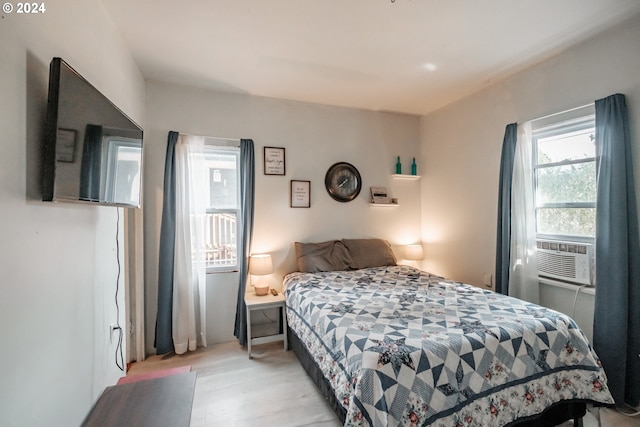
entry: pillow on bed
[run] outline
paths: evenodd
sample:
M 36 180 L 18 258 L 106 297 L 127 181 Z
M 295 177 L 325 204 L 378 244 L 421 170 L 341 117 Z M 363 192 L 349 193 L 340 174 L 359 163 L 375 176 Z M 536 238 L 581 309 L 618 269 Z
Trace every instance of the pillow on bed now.
M 396 265 L 396 258 L 388 241 L 381 239 L 343 239 L 342 241 L 347 248 L 352 260 L 351 267 L 355 269 Z
M 344 243 L 339 240 L 333 240 L 319 243 L 305 243 L 295 242 L 295 246 L 298 270 L 302 272 L 313 272 L 328 271 L 349 270 L 352 260 Z

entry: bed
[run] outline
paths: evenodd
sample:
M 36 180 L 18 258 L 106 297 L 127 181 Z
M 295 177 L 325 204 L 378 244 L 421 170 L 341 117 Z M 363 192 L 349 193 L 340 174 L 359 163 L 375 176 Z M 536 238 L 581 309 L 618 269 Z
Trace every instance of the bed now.
M 299 271 L 284 276 L 284 290 L 291 345 L 304 367 L 326 397 L 345 426 L 455 426 L 556 425 L 568 419 L 580 419 L 585 413 L 586 404 L 605 405 L 613 404 L 599 360 L 582 332 L 571 318 L 555 311 L 487 290 L 445 279 L 411 267 L 398 265 L 388 242 L 380 239 L 344 239 L 317 243 L 295 243 Z

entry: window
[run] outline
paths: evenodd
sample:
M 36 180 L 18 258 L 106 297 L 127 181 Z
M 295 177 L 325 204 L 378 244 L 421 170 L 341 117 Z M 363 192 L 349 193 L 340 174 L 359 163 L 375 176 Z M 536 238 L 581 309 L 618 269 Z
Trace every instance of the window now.
M 237 248 L 238 242 L 240 194 L 239 189 L 239 160 L 240 154 L 239 147 L 235 146 L 205 145 L 205 162 L 207 173 L 206 195 L 207 199 L 207 213 L 204 228 L 205 240 L 204 238 L 207 271 L 212 272 L 235 270 L 238 266 Z
M 596 188 L 595 135 L 595 115 L 581 109 L 532 122 L 534 193 L 536 216 L 536 226 L 538 237 L 575 241 L 594 241 L 595 235 Z

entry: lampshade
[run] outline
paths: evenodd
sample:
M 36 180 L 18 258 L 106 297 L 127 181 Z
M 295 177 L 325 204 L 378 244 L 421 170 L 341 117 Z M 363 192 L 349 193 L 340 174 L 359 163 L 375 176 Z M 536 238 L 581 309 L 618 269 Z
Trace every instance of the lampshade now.
M 270 254 L 255 254 L 250 257 L 249 274 L 258 276 L 272 274 L 273 270 L 272 259 Z
M 405 254 L 404 258 L 408 260 L 422 260 L 424 257 L 424 253 L 423 248 L 421 244 L 413 244 L 411 245 L 406 245 L 405 248 Z

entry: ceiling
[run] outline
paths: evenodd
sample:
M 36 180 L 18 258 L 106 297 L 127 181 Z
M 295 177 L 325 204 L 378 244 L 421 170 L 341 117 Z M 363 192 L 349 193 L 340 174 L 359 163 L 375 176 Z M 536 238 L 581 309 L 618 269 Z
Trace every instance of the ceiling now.
M 559 53 L 565 48 L 640 12 L 640 0 L 248 0 L 102 0 L 145 78 L 224 91 L 331 105 L 424 115 L 516 72 Z

